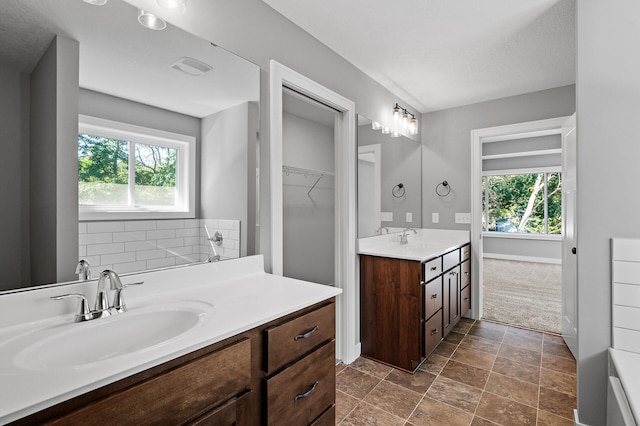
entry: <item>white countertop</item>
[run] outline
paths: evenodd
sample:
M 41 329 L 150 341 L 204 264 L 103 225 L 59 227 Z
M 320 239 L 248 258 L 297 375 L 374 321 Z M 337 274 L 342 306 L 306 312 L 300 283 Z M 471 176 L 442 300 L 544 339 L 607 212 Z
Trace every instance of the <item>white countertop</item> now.
M 623 387 L 632 412 L 635 419 L 640 419 L 640 354 L 612 348 L 609 348 L 609 353 Z
M 358 241 L 358 253 L 368 255 L 418 261 L 423 262 L 461 246 L 470 241 L 470 231 L 454 230 L 430 229 L 417 229 L 417 235 L 410 231 L 407 234 L 408 244 L 400 245 L 400 234 L 388 234 L 360 239 Z
M 96 363 L 71 368 L 26 368 L 16 361 L 16 355 L 33 336 L 40 336 L 46 330 L 85 326 L 103 319 L 82 323 L 73 323 L 74 312 L 78 300 L 52 301 L 49 296 L 78 291 L 82 285 L 86 291 L 95 286 L 95 282 L 48 288 L 0 296 L 0 409 L 0 425 L 15 420 L 56 404 L 256 327 L 283 316 L 340 294 L 342 289 L 272 275 L 265 273 L 262 255 L 247 258 L 139 274 L 122 277 L 123 284 L 143 280 L 145 285 L 127 288 L 126 301 L 130 312 L 120 314 L 123 322 L 129 313 L 139 312 L 154 304 L 167 305 L 184 301 L 199 303 L 210 308 L 195 327 L 176 337 L 146 350 L 124 356 L 108 358 Z M 34 317 L 34 305 L 40 307 L 39 314 Z M 53 316 L 45 315 L 48 311 L 58 313 Z M 24 316 L 29 315 L 34 320 L 26 321 Z

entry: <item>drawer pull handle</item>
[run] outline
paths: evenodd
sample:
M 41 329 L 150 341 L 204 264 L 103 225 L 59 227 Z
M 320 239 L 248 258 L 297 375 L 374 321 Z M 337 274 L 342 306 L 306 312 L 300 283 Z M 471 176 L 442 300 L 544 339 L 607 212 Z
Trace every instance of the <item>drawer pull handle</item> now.
M 470 298 L 466 297 L 462 300 L 466 301 L 469 300 L 469 299 Z
M 431 294 L 431 299 L 437 299 L 438 295 L 437 293 L 432 295 Z
M 465 272 L 465 275 L 468 276 L 469 276 L 469 272 Z
M 295 341 L 302 339 L 305 339 L 309 337 L 318 330 L 318 326 L 314 326 L 311 330 L 303 334 L 296 335 L 294 338 Z
M 431 333 L 432 336 L 438 333 L 438 329 L 436 328 L 432 330 Z
M 437 266 L 434 266 L 430 268 L 431 271 L 435 271 L 437 268 Z
M 297 400 L 303 399 L 309 396 L 316 388 L 319 382 L 317 380 L 311 387 L 309 390 L 301 394 L 299 394 L 294 397 L 294 401 L 299 401 Z

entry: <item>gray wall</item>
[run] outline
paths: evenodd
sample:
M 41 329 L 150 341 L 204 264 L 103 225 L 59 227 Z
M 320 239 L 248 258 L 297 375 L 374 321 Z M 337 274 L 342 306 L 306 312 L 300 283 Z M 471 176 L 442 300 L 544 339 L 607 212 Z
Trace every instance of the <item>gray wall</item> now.
M 293 174 L 283 176 L 283 272 L 285 276 L 325 284 L 334 284 L 335 278 L 334 257 L 336 252 L 334 235 L 335 231 L 335 179 L 331 177 L 321 179 L 311 193 L 307 194 L 318 177 Z M 333 127 L 314 122 L 286 112 L 283 115 L 283 165 L 325 171 L 334 172 L 334 158 L 335 148 Z
M 611 343 L 611 314 L 610 237 L 640 238 L 640 229 L 636 219 L 640 214 L 640 198 L 638 194 L 640 147 L 639 139 L 640 131 L 640 58 L 637 54 L 637 43 L 640 38 L 640 2 L 629 0 L 582 0 L 577 2 L 577 196 L 578 310 L 578 405 L 579 419 L 583 424 L 594 425 L 605 424 L 606 400 L 607 348 Z
M 12 225 L 4 227 L 0 241 L 0 271 L 3 271 L 0 290 L 24 286 L 28 286 L 30 282 L 29 243 L 29 149 L 29 85 L 28 76 L 0 65 L 0 108 L 3 112 L 0 116 L 0 144 L 2 151 L 0 158 L 0 199 L 5 201 L 0 213 L 0 223 Z
M 471 190 L 471 130 L 570 115 L 575 111 L 575 86 L 571 85 L 562 87 L 429 113 L 422 115 L 423 172 L 422 177 L 423 192 L 422 203 L 423 227 L 443 229 L 471 229 L 469 224 L 454 224 L 455 213 L 471 212 Z M 439 197 L 435 192 L 436 185 L 446 179 L 452 187 L 451 194 L 446 197 Z M 431 217 L 433 212 L 439 212 L 440 220 L 439 224 L 432 224 Z
M 562 244 L 561 240 L 545 240 L 527 239 L 490 237 L 486 237 L 482 239 L 483 249 L 483 253 L 485 257 L 489 257 L 493 254 L 508 256 L 527 257 L 542 259 L 549 259 L 549 261 L 560 261 L 562 257 L 561 254 Z
M 371 125 L 364 125 L 358 127 L 358 146 L 364 146 L 374 144 L 381 144 L 381 211 L 393 213 L 393 221 L 382 221 L 382 226 L 391 227 L 421 227 L 422 206 L 421 201 L 422 197 L 421 180 L 421 148 L 420 143 L 405 137 L 393 138 L 378 131 L 372 130 Z M 392 188 L 399 183 L 403 183 L 405 191 L 405 197 L 397 198 L 392 195 Z M 411 223 L 406 222 L 406 212 L 412 212 L 413 219 Z
M 31 278 L 34 283 L 62 282 L 75 278 L 74 270 L 77 262 L 78 230 L 77 185 L 77 125 L 78 103 L 78 42 L 58 36 L 50 45 L 31 75 L 30 95 L 30 210 Z
M 200 207 L 201 217 L 205 219 L 233 219 L 241 221 L 241 256 L 247 256 L 247 233 L 248 219 L 247 215 L 249 166 L 248 161 L 249 145 L 255 145 L 248 140 L 249 118 L 250 106 L 248 102 L 239 105 L 206 117 L 201 120 L 202 143 L 200 160 L 201 166 L 201 198 Z

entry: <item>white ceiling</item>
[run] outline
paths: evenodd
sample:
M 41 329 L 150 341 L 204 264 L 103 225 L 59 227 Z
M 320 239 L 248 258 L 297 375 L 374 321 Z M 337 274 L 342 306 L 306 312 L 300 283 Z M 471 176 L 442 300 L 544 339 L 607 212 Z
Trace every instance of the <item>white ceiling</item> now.
M 79 0 L 0 0 L 0 66 L 30 74 L 56 33 L 79 42 L 80 57 L 79 78 L 81 87 L 201 118 L 247 101 L 259 101 L 259 67 L 227 51 L 171 25 L 162 31 L 152 31 L 141 26 L 137 21 L 137 9 L 124 1 L 112 0 L 104 6 L 94 6 Z M 171 68 L 172 63 L 184 56 L 195 58 L 212 66 L 213 70 L 199 77 L 184 74 Z
M 262 0 L 421 112 L 427 112 L 561 86 L 575 83 L 575 0 L 405 0 L 401 2 L 386 0 Z

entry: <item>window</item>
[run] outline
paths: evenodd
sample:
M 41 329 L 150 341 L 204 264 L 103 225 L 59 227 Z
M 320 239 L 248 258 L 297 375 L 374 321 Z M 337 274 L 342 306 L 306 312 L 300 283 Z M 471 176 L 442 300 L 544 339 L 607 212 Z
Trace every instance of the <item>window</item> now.
M 491 233 L 510 233 L 540 235 L 561 235 L 561 173 L 557 171 L 539 171 L 539 172 L 505 174 L 492 174 L 483 177 L 483 231 Z
M 79 120 L 78 149 L 78 195 L 81 220 L 194 217 L 195 157 L 195 138 L 187 136 L 80 115 Z

